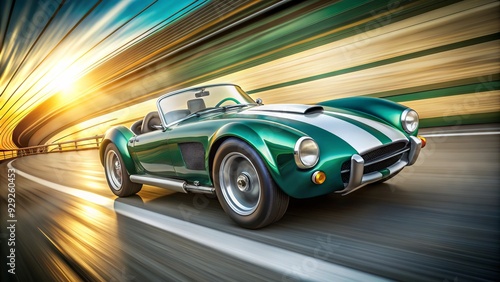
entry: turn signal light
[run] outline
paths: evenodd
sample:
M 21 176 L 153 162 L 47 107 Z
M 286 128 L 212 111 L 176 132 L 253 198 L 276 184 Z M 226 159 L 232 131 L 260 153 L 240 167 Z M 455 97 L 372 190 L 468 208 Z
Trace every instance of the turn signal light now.
M 424 148 L 425 147 L 427 142 L 425 137 L 421 136 L 418 136 L 418 137 L 422 142 L 422 146 L 420 147 Z
M 326 174 L 324 172 L 320 171 L 317 171 L 313 173 L 312 178 L 313 183 L 317 184 L 321 184 L 325 182 L 326 180 Z

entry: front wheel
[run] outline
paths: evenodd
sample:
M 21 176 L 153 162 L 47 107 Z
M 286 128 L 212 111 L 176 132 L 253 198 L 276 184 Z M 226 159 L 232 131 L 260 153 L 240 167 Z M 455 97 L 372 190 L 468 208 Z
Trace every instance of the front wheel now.
M 289 201 L 289 197 L 276 185 L 263 161 L 253 148 L 246 143 L 238 139 L 231 138 L 225 141 L 218 150 L 215 156 L 213 173 L 213 177 L 217 196 L 221 205 L 230 218 L 243 227 L 253 229 L 261 228 L 274 222 L 282 218 L 288 206 Z
M 112 143 L 107 145 L 105 152 L 105 160 L 104 165 L 106 177 L 109 186 L 114 194 L 120 197 L 125 197 L 133 195 L 139 192 L 142 188 L 142 184 L 132 183 L 129 178 L 129 175 L 126 169 L 122 158 L 119 151 L 116 146 Z

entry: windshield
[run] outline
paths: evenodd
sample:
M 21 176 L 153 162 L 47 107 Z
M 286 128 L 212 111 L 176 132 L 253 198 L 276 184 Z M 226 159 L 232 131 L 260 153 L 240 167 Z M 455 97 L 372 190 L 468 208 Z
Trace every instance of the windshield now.
M 158 104 L 159 111 L 163 118 L 163 121 L 167 124 L 177 121 L 197 112 L 203 112 L 210 109 L 239 105 L 253 104 L 256 102 L 238 86 L 229 84 L 225 85 L 220 85 L 204 86 L 197 88 L 193 88 L 178 92 L 171 93 L 164 96 L 159 99 Z

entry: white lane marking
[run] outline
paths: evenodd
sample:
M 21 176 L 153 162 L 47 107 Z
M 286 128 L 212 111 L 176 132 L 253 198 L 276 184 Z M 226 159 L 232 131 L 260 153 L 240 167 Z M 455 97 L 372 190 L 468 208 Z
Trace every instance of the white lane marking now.
M 187 239 L 225 254 L 276 272 L 283 274 L 283 280 L 332 281 L 388 281 L 388 280 L 366 273 L 324 261 L 320 259 L 282 249 L 198 225 L 123 203 L 117 202 L 97 194 L 62 185 L 37 177 L 16 169 L 17 175 L 40 184 L 54 190 L 71 195 L 101 206 L 133 219 Z M 15 169 L 12 165 L 14 160 L 8 163 L 8 168 Z
M 14 168 L 11 164 L 16 160 L 12 160 L 6 165 L 11 169 L 15 169 L 17 175 L 38 183 L 51 189 L 71 195 L 85 200 L 107 208 L 113 209 L 114 201 L 100 195 L 86 191 L 62 185 L 52 182 L 46 180 L 29 174 Z
M 401 132 L 387 125 L 380 122 L 376 121 L 366 118 L 353 115 L 340 113 L 332 112 L 333 115 L 337 115 L 346 117 L 355 120 L 359 121 L 377 130 L 389 138 L 394 142 L 394 141 L 403 140 L 401 139 L 407 140 L 406 136 Z
M 492 135 L 496 135 L 500 134 L 500 132 L 499 131 L 496 131 L 492 132 L 480 132 L 460 133 L 448 133 L 422 134 L 423 137 L 444 137 L 463 136 L 473 136 Z
M 323 114 L 313 114 L 309 116 L 298 114 L 280 113 L 254 110 L 249 113 L 242 112 L 241 114 L 257 114 L 276 117 L 291 120 L 295 120 L 315 126 L 325 130 L 335 135 L 350 145 L 360 154 L 374 147 L 382 145 L 382 142 L 365 130 L 344 120 L 331 116 Z

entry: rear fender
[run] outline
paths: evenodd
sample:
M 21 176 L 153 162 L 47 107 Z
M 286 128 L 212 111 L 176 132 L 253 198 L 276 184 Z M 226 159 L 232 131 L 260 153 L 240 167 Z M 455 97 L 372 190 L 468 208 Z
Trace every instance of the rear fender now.
M 135 165 L 130 154 L 128 150 L 128 143 L 130 139 L 135 135 L 131 130 L 124 126 L 117 126 L 110 129 L 106 131 L 99 149 L 99 153 L 101 162 L 104 166 L 104 155 L 106 148 L 108 144 L 113 143 L 118 149 L 127 170 L 130 175 L 137 173 Z

